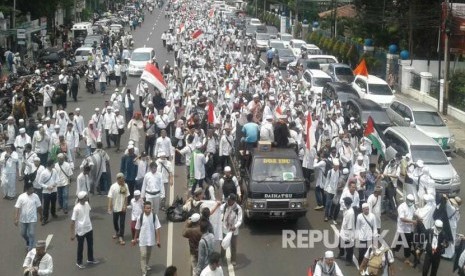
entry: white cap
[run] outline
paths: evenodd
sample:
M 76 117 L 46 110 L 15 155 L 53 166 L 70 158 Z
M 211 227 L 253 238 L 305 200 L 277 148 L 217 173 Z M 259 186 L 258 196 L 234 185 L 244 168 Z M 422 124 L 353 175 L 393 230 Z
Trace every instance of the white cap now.
M 340 129 L 342 130 L 339 130 L 339 134 L 344 134 L 344 130 Z
M 269 99 L 269 101 L 275 101 L 275 97 L 274 96 L 270 96 Z
M 10 120 L 14 120 L 14 117 L 12 116 L 8 116 L 8 118 L 6 119 Z
M 411 155 L 412 154 L 408 153 L 404 156 L 407 158 L 412 159 Z
M 87 192 L 85 191 L 80 191 L 77 195 L 78 199 L 83 199 L 87 196 Z
M 35 161 L 39 161 L 40 162 L 41 161 L 39 157 L 36 157 L 32 160 Z
M 55 130 L 56 129 L 60 129 L 60 125 L 54 125 Z
M 367 203 L 363 203 L 362 205 L 362 209 L 367 208 L 369 208 L 369 204 Z
M 334 258 L 334 252 L 332 251 L 326 251 L 325 254 L 325 258 Z
M 350 121 L 352 121 L 356 119 L 354 117 L 350 117 Z
M 333 166 L 339 166 L 340 164 L 339 159 L 335 158 L 334 157 L 332 164 L 333 162 Z
M 134 146 L 132 145 L 128 145 L 127 149 L 129 150 L 130 149 L 134 149 Z
M 225 166 L 224 168 L 224 172 L 231 172 L 231 167 L 229 166 Z
M 364 146 L 362 145 L 359 147 L 360 151 L 365 151 L 368 149 Z
M 199 221 L 201 216 L 199 215 L 201 214 L 195 213 L 191 215 L 190 220 L 191 222 L 195 222 L 194 223 Z
M 113 91 L 118 92 L 119 92 L 119 89 L 118 88 L 114 88 L 116 89 Z
M 412 201 L 416 200 L 415 199 L 413 195 L 412 194 L 408 194 L 407 196 L 407 200 Z
M 20 128 L 19 131 L 19 133 L 24 134 L 26 132 L 25 129 L 26 128 Z
M 435 224 L 434 222 L 436 228 L 443 228 L 443 222 L 442 221 L 438 219 L 439 220 L 435 220 Z
M 267 115 L 266 118 L 266 120 L 273 120 L 273 116 L 271 115 Z
M 357 160 L 359 161 L 363 161 L 364 159 L 363 155 L 358 154 L 360 155 L 357 156 Z
M 128 145 L 134 145 L 134 141 L 133 140 L 129 140 L 128 143 Z
M 253 97 L 254 98 L 258 98 L 260 96 L 258 94 L 254 94 Z
M 80 108 L 76 108 L 75 111 L 78 112 L 80 111 Z
M 203 146 L 201 142 L 198 142 L 196 145 L 197 150 L 198 149 L 203 147 L 201 146 Z
M 134 192 L 134 196 L 140 196 L 141 194 L 140 190 L 135 190 Z
M 97 112 L 101 110 L 99 108 L 95 108 L 95 112 Z
M 342 172 L 344 175 L 350 174 L 349 173 L 349 169 L 348 168 L 344 168 Z
M 19 119 L 19 123 L 24 123 L 24 119 Z
M 424 166 L 424 162 L 421 160 L 417 160 L 416 165 L 421 168 L 425 167 Z

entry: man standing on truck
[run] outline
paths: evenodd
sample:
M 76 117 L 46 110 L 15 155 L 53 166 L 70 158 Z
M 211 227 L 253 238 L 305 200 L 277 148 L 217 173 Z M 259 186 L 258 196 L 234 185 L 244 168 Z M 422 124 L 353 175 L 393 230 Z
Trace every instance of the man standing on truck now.
M 246 150 L 250 150 L 256 147 L 259 135 L 259 126 L 253 120 L 253 114 L 248 114 L 247 117 L 247 123 L 243 126 L 242 131 L 244 135 L 243 139 L 241 140 L 245 142 L 245 146 Z

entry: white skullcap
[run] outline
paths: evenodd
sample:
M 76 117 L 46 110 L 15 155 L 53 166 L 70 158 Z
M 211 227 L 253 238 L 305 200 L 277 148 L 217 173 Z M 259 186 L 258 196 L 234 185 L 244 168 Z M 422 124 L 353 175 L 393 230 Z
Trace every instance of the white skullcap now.
M 408 194 L 407 196 L 407 200 L 412 201 L 416 200 L 415 199 L 413 195 L 412 194 Z
M 334 160 L 333 158 L 332 164 L 333 162 L 333 166 L 339 166 L 340 164 L 339 159 L 335 158 Z
M 199 215 L 201 214 L 195 213 L 191 215 L 190 220 L 191 222 L 195 222 L 194 223 L 199 221 L 201 216 Z
M 325 258 L 334 258 L 334 252 L 332 251 L 326 251 L 325 254 Z
M 134 192 L 134 196 L 140 196 L 141 194 L 140 190 L 135 190 Z
M 366 151 L 367 149 L 365 146 L 361 145 L 360 147 L 360 151 Z
M 348 168 L 344 168 L 342 172 L 343 172 L 344 176 L 345 175 L 349 174 L 349 169 Z
M 225 166 L 224 168 L 224 172 L 231 172 L 231 167 L 229 166 Z
M 267 115 L 266 118 L 266 120 L 273 120 L 273 116 L 271 115 Z
M 25 128 L 20 128 L 19 131 L 19 133 L 24 134 L 26 132 Z
M 367 203 L 363 203 L 362 205 L 362 209 L 367 208 L 369 208 L 369 204 Z
M 425 167 L 424 166 L 424 162 L 421 160 L 417 160 L 416 165 L 421 168 Z
M 197 150 L 198 149 L 203 147 L 202 143 L 200 142 L 199 141 L 196 145 Z
M 95 108 L 96 113 L 97 112 L 101 110 L 99 108 Z
M 132 145 L 128 145 L 127 149 L 129 150 L 130 149 L 134 149 L 134 146 Z
M 363 155 L 358 155 L 357 158 L 358 161 L 363 161 L 364 159 Z
M 83 199 L 87 196 L 87 192 L 85 191 L 80 191 L 77 195 L 78 199 Z
M 76 112 L 80 111 L 80 108 L 76 108 L 75 110 Z
M 435 227 L 438 228 L 442 228 L 443 226 L 443 222 L 442 221 L 438 219 L 439 220 L 435 220 Z

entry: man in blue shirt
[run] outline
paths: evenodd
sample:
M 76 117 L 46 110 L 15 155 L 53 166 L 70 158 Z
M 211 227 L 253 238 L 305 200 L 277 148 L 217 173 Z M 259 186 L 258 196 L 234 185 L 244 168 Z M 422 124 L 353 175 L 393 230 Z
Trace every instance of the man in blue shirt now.
M 244 136 L 241 141 L 244 141 L 246 145 L 246 150 L 250 150 L 255 147 L 256 147 L 259 136 L 259 125 L 254 122 L 253 121 L 253 113 L 252 115 L 251 113 L 247 115 L 247 120 L 248 122 L 243 126 L 242 131 L 244 135 Z
M 128 186 L 130 194 L 127 198 L 129 204 L 133 196 L 134 188 L 136 183 L 135 179 L 137 175 L 138 167 L 134 162 L 135 158 L 137 157 L 134 152 L 134 147 L 133 145 L 129 145 L 127 154 L 123 155 L 121 159 L 121 161 L 120 172 L 124 174 L 126 183 Z
M 272 63 L 275 53 L 274 49 L 270 47 L 267 51 L 266 54 L 268 66 L 271 67 Z

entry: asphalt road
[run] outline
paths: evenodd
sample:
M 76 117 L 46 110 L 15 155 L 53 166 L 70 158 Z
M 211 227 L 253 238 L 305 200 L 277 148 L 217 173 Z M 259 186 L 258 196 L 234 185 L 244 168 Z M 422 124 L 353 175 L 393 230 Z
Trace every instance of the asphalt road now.
M 283 230 L 327 230 L 330 242 L 334 242 L 335 227 L 323 221 L 323 212 L 313 210 L 315 203 L 313 190 L 310 190 L 308 200 L 309 208 L 306 217 L 300 219 L 295 225 L 279 221 L 253 223 L 242 226 L 238 242 L 237 267 L 222 265 L 226 275 L 304 275 L 315 258 L 321 257 L 326 249 L 321 241 L 308 248 L 283 248 Z M 127 244 L 123 246 L 116 244 L 111 237 L 113 233 L 111 216 L 106 213 L 106 196 L 92 196 L 90 200 L 92 208 L 92 219 L 94 231 L 94 249 L 96 258 L 102 262 L 81 271 L 75 266 L 76 250 L 76 241 L 70 241 L 70 218 L 62 213 L 45 226 L 38 225 L 36 229 L 36 239 L 45 239 L 49 234 L 53 236 L 48 252 L 53 256 L 55 267 L 54 275 L 116 275 L 136 275 L 140 273 L 138 246 L 134 247 L 129 244 L 130 236 L 129 221 L 127 217 L 126 239 Z M 151 259 L 152 270 L 149 275 L 162 275 L 165 267 L 172 264 L 178 267 L 178 275 L 189 275 L 189 253 L 187 241 L 182 237 L 183 223 L 167 223 L 165 216 L 161 215 L 161 248 L 155 248 Z M 0 259 L 1 275 L 19 275 L 25 254 L 24 242 L 19 233 L 19 229 L 13 225 L 14 201 L 0 200 L 0 236 L 3 243 L 0 249 Z M 135 47 L 154 47 L 160 66 L 166 60 L 173 61 L 173 56 L 167 54 L 160 41 L 161 33 L 168 28 L 168 22 L 159 10 L 155 10 L 153 15 L 147 14 L 141 29 L 134 31 Z M 104 100 L 109 98 L 114 88 L 114 83 L 108 89 L 109 93 L 105 96 L 85 93 L 85 84 L 81 85 L 77 103 L 69 102 L 69 111 L 79 106 L 86 120 L 90 118 L 94 108 L 103 106 Z M 186 197 L 185 167 L 175 167 L 175 184 L 172 190 L 166 194 L 168 198 L 178 195 Z M 383 215 L 382 228 L 390 230 L 387 240 L 391 240 L 395 230 L 395 219 Z M 463 180 L 465 180 L 465 160 L 461 157 L 454 157 L 452 162 Z M 407 268 L 399 260 L 396 266 L 397 275 L 419 275 L 420 271 Z M 114 149 L 109 149 L 113 178 L 119 165 L 121 154 L 114 153 Z M 127 86 L 134 92 L 138 81 L 138 77 L 130 77 Z M 450 262 L 444 260 L 441 264 L 441 271 L 450 272 L 452 267 Z M 354 267 L 347 268 L 342 264 L 344 275 L 357 275 Z M 74 201 L 75 183 L 70 190 L 70 202 Z M 461 223 L 458 233 L 465 233 L 465 225 Z M 126 133 L 122 143 L 128 142 Z M 460 196 L 465 199 L 463 188 Z M 22 188 L 22 184 L 18 183 L 18 191 Z

